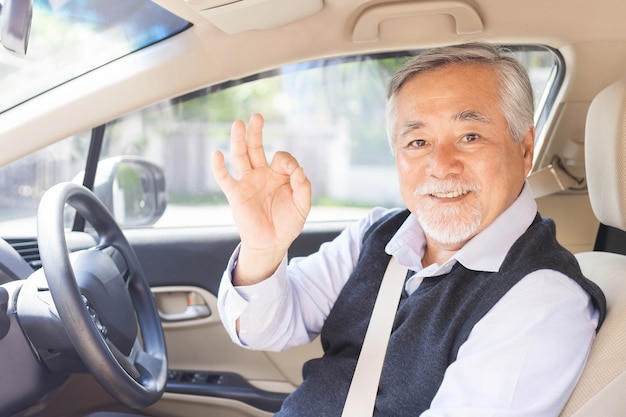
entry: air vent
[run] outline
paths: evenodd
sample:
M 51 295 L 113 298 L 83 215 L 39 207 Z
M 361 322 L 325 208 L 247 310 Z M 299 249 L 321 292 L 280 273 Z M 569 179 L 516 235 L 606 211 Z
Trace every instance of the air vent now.
M 41 263 L 39 250 L 37 240 L 21 239 L 11 239 L 7 241 L 20 255 L 32 268 L 37 269 L 41 267 Z

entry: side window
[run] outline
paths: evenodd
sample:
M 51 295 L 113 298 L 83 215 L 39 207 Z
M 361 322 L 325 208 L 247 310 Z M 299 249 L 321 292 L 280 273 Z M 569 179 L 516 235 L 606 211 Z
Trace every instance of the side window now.
M 265 73 L 201 90 L 129 115 L 107 125 L 104 157 L 127 154 L 143 156 L 163 167 L 167 185 L 168 205 L 163 217 L 156 223 L 156 227 L 232 224 L 232 219 L 224 197 L 211 175 L 210 154 L 215 148 L 224 151 L 228 161 L 230 124 L 237 119 L 246 120 L 257 111 L 265 116 L 264 141 L 268 160 L 276 150 L 285 150 L 293 154 L 303 166 L 313 185 L 313 205 L 309 221 L 347 220 L 357 218 L 373 206 L 401 206 L 393 158 L 388 147 L 384 126 L 384 109 L 387 83 L 396 69 L 417 52 L 385 54 L 332 59 L 294 64 Z M 540 116 L 549 105 L 550 93 L 557 88 L 560 62 L 551 50 L 535 46 L 513 48 L 514 54 L 528 67 L 535 93 L 538 130 L 543 122 Z
M 210 156 L 214 149 L 221 149 L 228 158 L 230 125 L 236 119 L 248 120 L 252 113 L 262 113 L 266 121 L 264 140 L 269 159 L 276 150 L 288 150 L 301 162 L 313 184 L 313 205 L 309 221 L 351 220 L 359 217 L 372 206 L 398 206 L 402 204 L 398 193 L 394 162 L 387 144 L 384 123 L 386 87 L 392 73 L 416 52 L 411 52 L 338 58 L 295 64 L 254 76 L 210 87 L 133 113 L 107 124 L 101 159 L 123 156 L 139 157 L 157 164 L 164 171 L 167 194 L 167 208 L 154 227 L 221 225 L 232 223 L 229 207 L 211 175 Z M 46 189 L 58 182 L 71 180 L 84 169 L 90 134 L 86 131 L 47 147 L 0 169 L 0 229 L 6 234 L 16 231 L 36 231 L 35 218 L 39 199 Z M 537 129 L 539 133 L 559 85 L 562 69 L 560 61 L 552 51 L 538 46 L 516 47 L 511 49 L 528 68 L 535 92 Z
M 212 177 L 209 160 L 212 150 L 218 149 L 225 153 L 228 161 L 230 125 L 237 119 L 247 121 L 254 112 L 262 113 L 265 119 L 264 142 L 268 160 L 276 150 L 289 151 L 300 161 L 313 184 L 313 206 L 309 221 L 355 219 L 370 207 L 376 205 L 395 206 L 401 203 L 397 189 L 393 161 L 386 139 L 384 125 L 385 89 L 390 76 L 407 59 L 404 55 L 336 59 L 296 64 L 250 78 L 206 89 L 127 116 L 107 126 L 106 147 L 103 157 L 124 154 L 141 154 L 161 165 L 167 175 L 168 207 L 156 226 L 223 224 L 232 223 L 226 200 Z

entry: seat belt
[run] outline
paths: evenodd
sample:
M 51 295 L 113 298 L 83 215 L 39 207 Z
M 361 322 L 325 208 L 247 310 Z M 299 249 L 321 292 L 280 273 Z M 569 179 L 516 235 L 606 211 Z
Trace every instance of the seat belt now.
M 384 360 L 394 320 L 397 310 L 402 290 L 408 269 L 400 265 L 392 255 L 383 277 L 378 293 L 355 370 L 342 413 L 342 417 L 364 417 L 373 415 L 378 388 Z

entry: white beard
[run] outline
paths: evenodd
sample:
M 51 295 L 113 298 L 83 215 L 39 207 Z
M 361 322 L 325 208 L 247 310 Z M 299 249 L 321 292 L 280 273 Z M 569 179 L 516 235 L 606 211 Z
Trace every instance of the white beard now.
M 415 208 L 415 214 L 425 234 L 438 243 L 448 245 L 463 242 L 472 237 L 481 224 L 482 218 L 482 207 L 478 199 L 473 199 L 456 203 L 438 204 L 430 200 L 428 196 L 432 194 L 439 194 L 456 193 L 463 194 L 481 189 L 479 184 L 465 184 L 455 181 L 443 181 L 435 183 L 430 183 L 417 187 L 415 194 L 419 198 Z

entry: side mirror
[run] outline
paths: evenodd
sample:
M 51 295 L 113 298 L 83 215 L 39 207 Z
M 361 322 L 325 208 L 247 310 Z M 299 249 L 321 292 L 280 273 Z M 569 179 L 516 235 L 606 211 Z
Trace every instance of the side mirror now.
M 167 197 L 164 174 L 161 168 L 155 164 L 145 159 L 133 156 L 120 156 L 99 161 L 93 191 L 107 207 L 121 227 L 135 227 L 152 225 L 161 217 L 165 210 L 167 203 Z
M 14 53 L 21 56 L 25 56 L 27 50 L 32 20 L 33 10 L 33 0 L 4 0 L 0 8 L 0 42 L 5 48 Z

